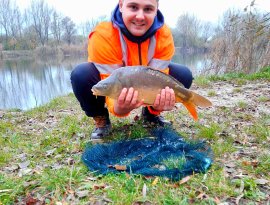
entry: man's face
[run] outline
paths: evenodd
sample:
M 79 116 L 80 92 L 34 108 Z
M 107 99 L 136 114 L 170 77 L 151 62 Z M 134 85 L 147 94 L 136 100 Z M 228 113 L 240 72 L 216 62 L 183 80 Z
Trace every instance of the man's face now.
M 144 35 L 149 28 L 150 28 L 154 21 L 154 19 L 157 13 L 158 5 L 157 0 L 119 0 L 119 4 L 120 10 L 122 13 L 123 20 L 125 25 L 131 34 L 135 36 L 140 36 Z

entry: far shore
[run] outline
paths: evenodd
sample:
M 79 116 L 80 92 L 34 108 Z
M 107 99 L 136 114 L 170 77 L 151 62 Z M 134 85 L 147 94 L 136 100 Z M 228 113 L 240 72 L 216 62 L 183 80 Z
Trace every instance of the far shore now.
M 60 57 L 77 56 L 87 56 L 87 45 L 66 46 L 64 45 L 65 46 L 53 47 L 46 46 L 44 47 L 40 47 L 33 50 L 1 50 L 0 48 L 0 60 L 6 60 L 24 58 L 30 59 L 37 58 L 45 56 L 56 56 Z M 183 50 L 179 47 L 175 47 L 175 52 L 177 53 L 181 53 L 189 55 L 196 55 L 205 53 L 205 50 L 193 50 L 191 49 Z
M 34 50 L 0 50 L 0 60 L 5 60 L 21 58 L 35 58 L 45 56 L 65 56 L 63 57 L 70 56 L 83 56 L 87 55 L 87 50 L 85 46 L 81 45 L 77 46 L 66 46 L 53 48 L 49 47 L 41 47 L 37 48 Z

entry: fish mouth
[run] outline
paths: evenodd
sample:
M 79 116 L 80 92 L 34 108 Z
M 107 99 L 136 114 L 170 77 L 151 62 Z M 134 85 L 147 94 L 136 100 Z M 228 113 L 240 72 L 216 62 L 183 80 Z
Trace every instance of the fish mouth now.
M 99 93 L 97 89 L 93 87 L 91 90 L 93 94 L 94 95 L 98 95 L 98 93 Z

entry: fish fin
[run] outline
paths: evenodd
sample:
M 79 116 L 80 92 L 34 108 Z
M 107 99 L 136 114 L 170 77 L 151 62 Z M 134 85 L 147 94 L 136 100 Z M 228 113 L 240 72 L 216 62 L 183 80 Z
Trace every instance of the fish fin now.
M 183 104 L 190 113 L 191 115 L 194 119 L 196 122 L 198 119 L 198 115 L 196 110 L 196 106 L 193 102 L 189 101 L 187 102 L 182 102 Z
M 212 103 L 206 98 L 194 92 L 192 92 L 193 96 L 192 100 L 195 105 L 202 107 L 211 107 L 212 105 Z

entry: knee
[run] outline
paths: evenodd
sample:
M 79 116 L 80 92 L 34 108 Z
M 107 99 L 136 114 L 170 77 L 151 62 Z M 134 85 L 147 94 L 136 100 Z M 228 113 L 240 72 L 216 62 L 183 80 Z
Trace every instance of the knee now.
M 188 83 L 189 81 L 190 85 L 189 87 L 190 87 L 194 78 L 193 79 L 193 75 L 191 71 L 188 67 L 184 66 L 182 66 L 183 71 L 182 71 Z
M 184 85 L 185 88 L 190 88 L 192 84 L 193 78 L 193 76 L 191 70 L 187 67 L 179 64 L 173 63 L 172 62 L 169 66 L 169 74 L 171 75 Z
M 72 71 L 70 77 L 71 81 L 74 82 L 82 81 L 87 75 L 89 68 L 89 63 L 84 63 L 77 65 Z
M 71 79 L 72 84 L 79 84 L 84 85 L 82 84 L 88 85 L 95 84 L 100 80 L 100 76 L 98 71 L 97 69 L 93 63 L 83 63 L 76 66 L 71 73 L 70 79 Z

